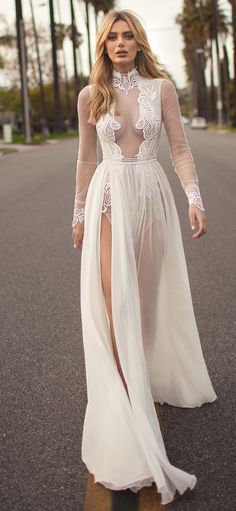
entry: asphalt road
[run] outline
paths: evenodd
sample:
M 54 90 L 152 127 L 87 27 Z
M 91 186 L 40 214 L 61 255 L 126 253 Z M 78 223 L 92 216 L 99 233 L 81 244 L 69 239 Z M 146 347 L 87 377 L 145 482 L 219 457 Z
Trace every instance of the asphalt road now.
M 0 264 L 1 271 L 0 304 L 0 511 L 82 511 L 87 485 L 86 467 L 82 464 L 80 450 L 84 415 L 86 404 L 86 385 L 80 316 L 79 292 L 80 284 L 80 251 L 74 250 L 71 234 L 77 148 L 78 141 L 74 139 L 29 151 L 5 156 L 0 159 Z M 159 157 L 171 184 L 179 214 L 195 312 L 205 358 L 218 399 L 215 403 L 189 410 L 163 405 L 162 410 L 162 426 L 167 453 L 173 464 L 197 475 L 198 481 L 195 488 L 167 507 L 176 511 L 233 511 L 235 504 L 235 479 L 233 475 L 233 452 L 235 388 L 233 384 L 236 321 L 235 306 L 236 289 L 235 272 L 236 231 L 235 226 L 236 136 L 187 129 L 188 139 L 196 162 L 203 199 L 207 213 L 207 234 L 198 240 L 192 240 L 188 217 L 187 200 L 169 160 L 167 142 L 163 140 Z M 137 501 L 123 500 L 115 495 L 111 504 L 113 511 L 130 511 L 137 508 Z M 106 511 L 102 505 L 100 511 Z

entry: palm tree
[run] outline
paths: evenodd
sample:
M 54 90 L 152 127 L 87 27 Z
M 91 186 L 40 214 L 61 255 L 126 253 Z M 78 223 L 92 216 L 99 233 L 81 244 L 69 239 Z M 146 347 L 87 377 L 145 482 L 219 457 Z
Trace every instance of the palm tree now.
M 216 92 L 214 82 L 214 72 L 213 74 L 214 60 L 213 43 L 215 40 L 217 58 L 218 76 L 219 81 L 219 85 L 217 89 L 218 97 L 218 101 L 222 101 L 221 80 L 223 83 L 221 68 L 219 46 L 219 35 L 222 38 L 227 36 L 228 32 L 228 27 L 226 15 L 225 16 L 224 12 L 219 6 L 218 0 L 205 0 L 204 5 L 204 20 L 206 29 L 206 33 L 210 50 L 211 81 L 210 94 L 211 92 L 211 117 L 214 122 L 217 118 L 216 101 Z M 227 84 L 228 87 L 228 81 Z
M 203 16 L 201 3 L 199 8 L 194 0 L 184 0 L 184 3 L 182 13 L 176 17 L 176 21 L 181 27 L 181 32 L 183 36 L 185 45 L 183 52 L 186 62 L 186 71 L 188 79 L 192 84 L 196 84 L 195 97 L 196 108 L 199 116 L 206 116 L 207 104 L 206 86 L 205 75 L 206 61 L 204 49 L 205 49 L 206 41 L 205 27 L 202 20 Z
M 98 18 L 99 12 L 103 12 L 105 14 L 115 7 L 115 1 L 113 0 L 92 0 L 90 3 L 93 5 L 94 9 L 95 16 L 95 20 L 96 32 L 98 28 Z
M 176 21 L 181 27 L 181 32 L 183 36 L 185 45 L 183 51 L 186 62 L 186 70 L 187 76 L 190 82 L 197 84 L 196 99 L 198 114 L 202 113 L 206 116 L 207 93 L 206 89 L 205 72 L 207 61 L 207 52 L 210 58 L 211 70 L 211 117 L 215 110 L 215 90 L 213 74 L 213 41 L 216 36 L 214 21 L 214 13 L 212 9 L 212 0 L 184 0 L 183 12 L 177 16 Z M 227 34 L 228 30 L 226 17 L 223 11 L 219 7 L 217 0 L 213 0 L 217 10 L 218 32 Z
M 98 23 L 98 19 L 97 21 L 98 14 L 101 10 L 104 14 L 106 13 L 115 6 L 115 0 L 83 0 L 85 4 L 85 21 L 87 33 L 88 45 L 89 67 L 91 73 L 92 66 L 91 45 L 91 40 L 90 19 L 90 6 L 92 6 L 94 10 L 95 16 L 95 24 L 97 29 Z

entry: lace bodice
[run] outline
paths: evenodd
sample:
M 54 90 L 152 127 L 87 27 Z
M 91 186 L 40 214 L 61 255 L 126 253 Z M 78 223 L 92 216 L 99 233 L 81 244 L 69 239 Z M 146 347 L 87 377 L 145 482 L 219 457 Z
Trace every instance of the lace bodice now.
M 78 101 L 79 131 L 79 145 L 77 165 L 74 211 L 72 226 L 84 221 L 84 209 L 88 187 L 93 174 L 99 162 L 98 151 L 98 139 L 101 146 L 103 160 L 110 160 L 129 161 L 157 159 L 162 123 L 165 127 L 169 141 L 171 161 L 188 198 L 189 204 L 195 203 L 200 209 L 204 210 L 199 189 L 198 179 L 194 162 L 185 134 L 177 95 L 174 85 L 170 80 L 159 78 L 146 78 L 141 75 L 136 67 L 127 73 L 123 74 L 113 70 L 112 84 L 116 92 L 116 99 L 119 113 L 115 115 L 115 106 L 114 101 L 109 112 L 99 118 L 95 126 L 88 122 L 89 114 L 88 100 L 90 95 L 91 85 L 86 86 L 79 94 Z M 109 195 L 106 200 L 109 202 Z

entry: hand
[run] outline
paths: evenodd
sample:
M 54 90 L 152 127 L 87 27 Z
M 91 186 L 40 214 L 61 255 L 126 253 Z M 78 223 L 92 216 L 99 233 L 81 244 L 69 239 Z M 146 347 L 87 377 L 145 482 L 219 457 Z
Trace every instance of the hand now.
M 77 248 L 82 249 L 83 238 L 84 234 L 84 223 L 82 223 L 78 222 L 74 227 L 72 231 L 72 238 L 74 242 L 74 248 Z
M 192 237 L 195 238 L 199 238 L 204 234 L 207 232 L 206 229 L 206 216 L 205 212 L 201 210 L 194 204 L 192 204 L 189 208 L 189 213 L 190 225 L 192 230 L 195 229 L 196 225 L 196 219 L 197 219 L 199 226 L 198 231 L 194 233 Z

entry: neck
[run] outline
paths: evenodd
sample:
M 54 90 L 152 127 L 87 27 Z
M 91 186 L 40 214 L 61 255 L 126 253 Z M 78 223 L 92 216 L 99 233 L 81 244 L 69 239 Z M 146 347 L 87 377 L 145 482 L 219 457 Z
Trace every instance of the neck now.
M 132 63 L 121 65 L 117 64 L 117 63 L 113 65 L 113 71 L 122 74 L 127 74 L 131 71 L 136 67 L 134 62 Z

